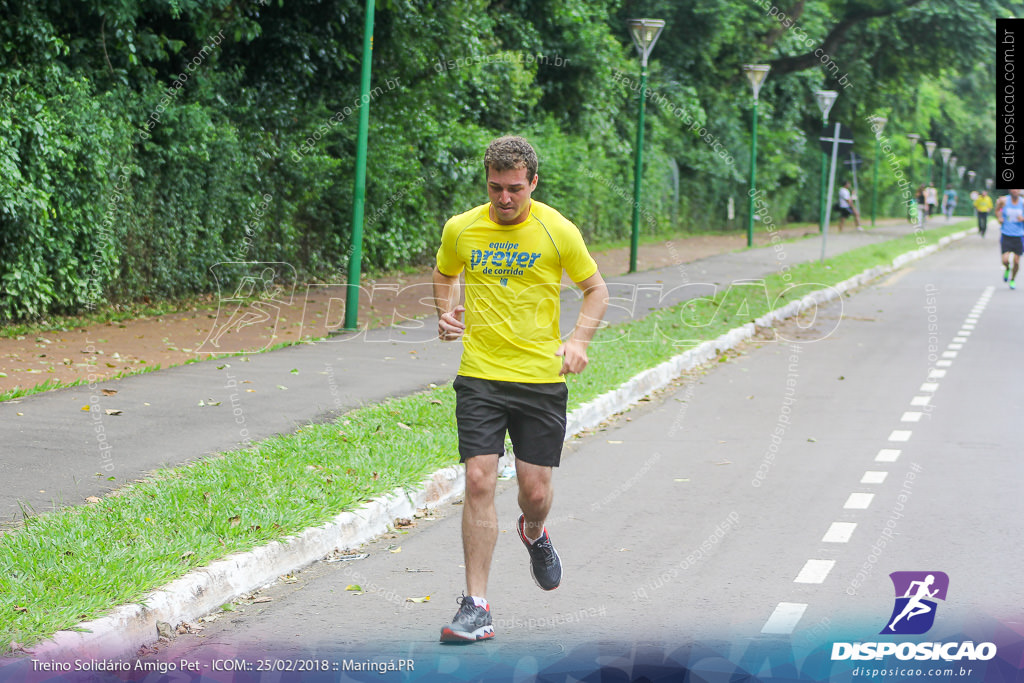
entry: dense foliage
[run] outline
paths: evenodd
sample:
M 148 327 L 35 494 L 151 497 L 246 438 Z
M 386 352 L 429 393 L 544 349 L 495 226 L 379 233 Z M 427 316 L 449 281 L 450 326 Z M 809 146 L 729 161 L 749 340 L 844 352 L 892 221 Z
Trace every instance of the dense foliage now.
M 430 258 L 446 217 L 485 201 L 480 162 L 485 144 L 496 135 L 515 131 L 533 140 L 541 156 L 541 184 L 535 196 L 560 208 L 592 238 L 618 238 L 630 230 L 638 64 L 624 21 L 637 15 L 663 18 L 668 24 L 652 55 L 645 152 L 643 230 L 730 229 L 742 224 L 749 158 L 750 96 L 740 65 L 760 61 L 774 67 L 761 93 L 758 168 L 775 217 L 815 220 L 818 202 L 820 117 L 811 92 L 823 87 L 842 91 L 831 116 L 855 130 L 858 153 L 872 160 L 875 146 L 865 117 L 883 113 L 903 169 L 909 160 L 908 131 L 950 147 L 981 179 L 992 175 L 994 18 L 1010 14 L 1001 0 L 788 0 L 785 8 L 766 0 L 696 2 L 609 0 L 378 0 L 376 8 L 365 231 L 365 265 L 383 270 Z M 305 276 L 343 282 L 349 251 L 364 12 L 361 0 L 36 0 L 0 0 L 0 321 L 82 309 L 99 303 L 210 292 L 216 286 L 209 268 L 218 261 L 285 261 Z M 900 196 L 893 174 L 882 169 L 881 211 L 898 215 Z M 730 198 L 737 217 L 727 218 Z

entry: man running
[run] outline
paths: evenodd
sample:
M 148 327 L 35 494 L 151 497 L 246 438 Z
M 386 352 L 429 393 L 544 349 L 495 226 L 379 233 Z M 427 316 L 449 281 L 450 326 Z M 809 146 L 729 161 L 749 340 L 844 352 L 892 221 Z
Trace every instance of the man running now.
M 492 141 L 483 158 L 490 202 L 453 217 L 445 224 L 433 278 L 439 337 L 443 340 L 465 339 L 455 390 L 460 458 L 467 468 L 462 530 L 467 589 L 452 623 L 441 628 L 441 642 L 465 643 L 494 638 L 493 622 L 486 597 L 488 574 L 499 531 L 494 501 L 499 457 L 503 454 L 506 430 L 513 444 L 522 514 L 517 521 L 518 535 L 529 551 L 531 574 L 539 587 L 550 591 L 560 586 L 562 567 L 544 524 L 552 503 L 552 470 L 558 466 L 565 433 L 567 393 L 563 375 L 582 372 L 588 361 L 586 350 L 607 308 L 608 290 L 578 228 L 551 207 L 530 198 L 538 183 L 538 157 L 529 143 L 519 136 L 505 136 Z M 560 339 L 560 286 L 563 270 L 583 291 L 583 301 L 575 328 L 564 344 Z M 465 307 L 460 302 L 459 274 L 465 271 Z
M 992 210 L 993 206 L 991 198 L 985 190 L 982 190 L 973 201 L 974 207 L 977 213 L 978 223 L 978 229 L 981 237 L 984 237 L 987 229 L 987 223 L 988 213 Z
M 1020 198 L 1020 189 L 1011 189 L 1008 196 L 1001 196 L 996 203 L 995 216 L 1001 227 L 1001 238 L 1000 243 L 1001 255 L 1001 261 L 1005 269 L 1003 276 L 1004 281 L 1008 282 L 1010 289 L 1016 289 L 1015 281 L 1019 268 L 1020 257 L 1024 248 L 1024 198 Z

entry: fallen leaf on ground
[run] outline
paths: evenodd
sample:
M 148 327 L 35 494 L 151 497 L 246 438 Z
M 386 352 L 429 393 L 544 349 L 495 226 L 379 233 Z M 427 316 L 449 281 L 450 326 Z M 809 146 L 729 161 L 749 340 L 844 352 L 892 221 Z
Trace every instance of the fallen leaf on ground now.
M 119 409 L 106 409 L 105 412 L 108 415 L 120 415 L 124 412 L 123 411 Z
M 118 394 L 117 390 L 107 389 L 102 389 L 101 391 L 103 395 L 108 396 L 112 396 Z
M 24 613 L 28 611 L 28 607 L 20 606 L 16 605 L 13 610 L 20 613 Z
M 389 552 L 394 553 L 399 553 L 403 550 L 402 549 L 400 545 L 399 547 L 392 549 L 389 550 Z
M 408 430 L 411 430 L 412 428 L 405 424 L 401 422 L 397 422 L 397 425 L 401 428 Z
M 411 597 L 407 598 L 406 602 L 420 603 L 424 603 L 430 601 L 430 595 L 420 597 Z
M 397 528 L 403 528 L 416 526 L 416 523 L 410 519 L 406 518 L 396 518 L 394 525 Z
M 240 516 L 236 515 L 231 517 L 228 520 L 230 524 L 231 527 L 237 527 L 240 522 Z
M 89 503 L 97 503 L 101 502 L 101 498 L 94 496 L 88 496 L 85 500 Z
M 263 596 L 255 598 L 252 602 L 255 604 L 271 602 L 273 598 L 268 596 Z
M 90 410 L 90 406 L 88 405 L 83 405 L 81 409 L 81 410 L 85 412 L 89 412 Z
M 351 584 L 346 586 L 345 590 L 348 591 L 362 591 L 362 587 L 356 584 Z

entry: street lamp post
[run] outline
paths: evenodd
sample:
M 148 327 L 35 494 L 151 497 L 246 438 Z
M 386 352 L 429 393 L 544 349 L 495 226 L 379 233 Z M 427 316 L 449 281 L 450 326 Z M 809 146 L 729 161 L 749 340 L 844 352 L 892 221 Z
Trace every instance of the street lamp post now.
M 823 128 L 827 129 L 828 115 L 838 95 L 838 91 L 826 90 L 819 90 L 814 93 L 818 107 L 822 114 L 822 118 Z M 826 208 L 825 204 L 826 200 L 827 168 L 827 154 L 823 149 L 822 153 L 820 197 L 819 231 L 823 233 L 825 225 Z
M 665 21 L 654 19 L 633 19 L 628 21 L 630 33 L 641 59 L 641 77 L 639 95 L 639 108 L 635 155 L 634 199 L 629 273 L 637 272 L 637 260 L 642 180 L 642 161 L 644 134 L 644 120 L 646 96 L 646 86 L 648 59 L 653 47 L 665 25 Z
M 920 135 L 911 133 L 906 135 L 911 144 L 910 155 L 910 176 L 912 185 L 915 182 L 914 177 L 914 155 L 916 148 L 921 136 Z
M 942 180 L 940 186 L 941 191 L 945 196 L 946 188 L 947 166 L 952 153 L 951 148 L 946 147 L 938 149 L 943 163 L 942 168 Z
M 928 184 L 931 185 L 932 183 L 932 172 L 933 164 L 931 163 L 933 156 L 933 154 L 937 146 L 937 143 L 933 141 L 926 141 L 924 144 L 926 149 L 927 157 L 929 161 Z
M 754 198 L 756 191 L 756 157 L 759 90 L 765 79 L 770 69 L 769 65 L 746 64 L 742 67 L 750 83 L 753 92 L 751 156 L 750 161 L 750 186 L 748 208 L 747 247 L 753 246 Z
M 871 119 L 876 140 L 876 150 L 873 173 L 873 187 L 872 202 L 871 225 L 875 227 L 877 204 L 878 163 L 878 159 L 881 153 L 880 144 L 880 139 L 888 118 L 880 116 L 876 116 Z
M 344 329 L 349 331 L 357 329 L 358 321 L 358 307 L 361 270 L 368 137 L 369 117 L 369 105 L 361 106 L 358 127 L 353 203 L 353 215 L 351 237 L 351 255 L 349 261 L 344 322 Z M 375 3 L 371 0 L 366 0 L 363 39 L 361 82 L 361 101 L 368 102 L 371 82 L 372 51 Z
M 915 180 L 914 157 L 917 145 L 921 136 L 917 134 L 911 133 L 906 135 L 911 145 L 909 157 L 909 176 L 912 188 L 915 194 L 916 200 L 916 187 L 914 187 Z M 916 202 L 912 205 L 913 209 L 912 217 L 914 217 L 914 221 L 919 221 L 920 217 L 916 214 L 919 210 L 919 206 Z

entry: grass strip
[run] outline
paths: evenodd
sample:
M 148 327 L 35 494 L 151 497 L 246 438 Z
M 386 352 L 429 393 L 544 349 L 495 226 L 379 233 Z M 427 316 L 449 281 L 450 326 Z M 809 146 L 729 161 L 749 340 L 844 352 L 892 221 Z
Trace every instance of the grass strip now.
M 10 652 L 12 642 L 27 646 L 80 622 L 99 617 L 117 605 L 139 601 L 149 592 L 190 571 L 234 552 L 247 550 L 327 521 L 399 486 L 417 485 L 431 472 L 458 462 L 453 391 L 450 385 L 351 411 L 332 422 L 306 425 L 296 432 L 184 466 L 157 471 L 144 482 L 129 485 L 95 503 L 25 518 L 23 526 L 0 537 L 0 652 Z M 835 284 L 871 267 L 891 262 L 894 257 L 965 227 L 959 224 L 856 249 L 830 259 L 791 267 L 791 283 L 776 274 L 764 278 L 764 296 L 737 296 L 728 289 L 712 297 L 692 300 L 601 331 L 589 351 L 591 364 L 584 374 L 570 377 L 570 407 L 578 406 L 701 341 L 714 338 L 810 291 L 810 287 L 792 287 L 792 283 Z

